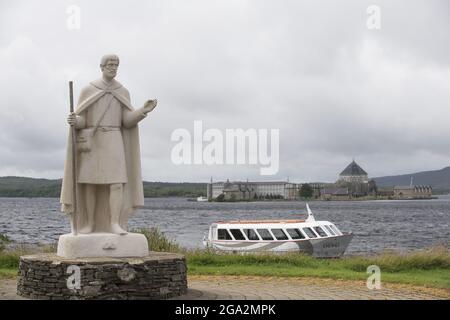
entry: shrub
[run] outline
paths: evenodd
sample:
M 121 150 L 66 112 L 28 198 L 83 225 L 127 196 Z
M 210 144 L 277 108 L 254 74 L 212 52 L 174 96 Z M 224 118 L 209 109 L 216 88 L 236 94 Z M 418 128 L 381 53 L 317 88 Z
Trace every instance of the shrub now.
M 4 253 L 0 253 L 0 270 L 1 268 L 8 269 L 18 269 L 19 263 L 19 259 L 20 255 L 18 253 L 14 252 L 2 252 Z
M 147 239 L 150 252 L 151 251 L 176 252 L 181 252 L 182 248 L 176 242 L 172 240 L 167 238 L 158 228 L 154 227 L 155 228 L 146 228 L 136 229 L 132 232 L 142 233 Z
M 0 251 L 3 251 L 5 248 L 7 244 L 11 243 L 11 241 L 7 235 L 1 234 L 0 235 Z

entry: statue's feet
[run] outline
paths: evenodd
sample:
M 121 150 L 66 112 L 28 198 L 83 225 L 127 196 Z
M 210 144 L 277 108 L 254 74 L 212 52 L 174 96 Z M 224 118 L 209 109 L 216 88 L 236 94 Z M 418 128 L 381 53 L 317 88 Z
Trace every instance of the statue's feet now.
M 92 233 L 94 230 L 93 226 L 88 226 L 90 225 L 86 226 L 78 231 L 80 232 L 78 233 L 87 234 Z
M 119 224 L 113 224 L 111 225 L 112 233 L 113 233 L 121 235 L 125 235 L 129 232 L 126 231 L 122 228 L 121 228 Z

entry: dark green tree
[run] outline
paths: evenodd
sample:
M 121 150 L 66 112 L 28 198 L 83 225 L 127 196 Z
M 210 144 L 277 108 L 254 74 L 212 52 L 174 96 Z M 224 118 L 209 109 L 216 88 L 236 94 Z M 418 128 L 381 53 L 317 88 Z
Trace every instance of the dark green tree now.
M 302 184 L 302 185 L 299 191 L 299 196 L 304 199 L 311 198 L 313 195 L 313 189 L 310 185 L 306 183 L 307 184 Z

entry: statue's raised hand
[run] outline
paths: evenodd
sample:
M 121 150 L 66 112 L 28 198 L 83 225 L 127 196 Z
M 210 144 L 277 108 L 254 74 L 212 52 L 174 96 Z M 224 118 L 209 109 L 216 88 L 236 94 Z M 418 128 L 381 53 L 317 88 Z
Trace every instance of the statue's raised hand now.
M 150 112 L 156 107 L 157 103 L 157 99 L 153 99 L 155 100 L 147 100 L 142 108 L 144 113 L 148 113 Z

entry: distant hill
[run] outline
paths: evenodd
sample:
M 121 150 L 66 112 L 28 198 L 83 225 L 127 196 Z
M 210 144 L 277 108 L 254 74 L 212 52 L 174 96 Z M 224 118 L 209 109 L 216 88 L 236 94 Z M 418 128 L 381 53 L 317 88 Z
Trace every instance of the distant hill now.
M 439 170 L 426 171 L 408 174 L 399 175 L 393 176 L 389 176 L 379 177 L 373 178 L 378 186 L 385 187 L 393 186 L 398 185 L 409 185 L 411 177 L 413 178 L 413 185 L 431 185 L 436 192 L 450 192 L 450 167 L 446 167 Z
M 0 177 L 0 197 L 60 197 L 61 179 L 40 179 L 32 178 L 7 176 L 9 177 Z M 144 181 L 144 197 L 173 197 L 177 196 L 184 197 L 191 197 L 206 196 L 206 183 L 187 183 L 183 182 L 179 183 L 165 182 L 148 182 Z
M 61 179 L 56 180 L 44 179 L 37 179 L 33 178 L 21 177 L 7 176 L 9 177 L 0 177 L 0 196 L 5 197 L 59 197 L 61 186 Z
M 193 197 L 206 196 L 206 183 L 189 183 L 183 182 L 179 183 L 167 182 L 148 182 L 144 181 L 144 197 L 177 197 L 175 196 L 183 197 Z
M 60 197 L 61 179 L 40 179 L 32 178 L 7 176 L 9 177 L 0 177 L 0 197 Z M 397 185 L 409 185 L 412 176 L 414 185 L 431 185 L 433 188 L 433 193 L 450 193 L 450 166 L 439 170 L 427 171 L 401 175 L 377 177 L 373 178 L 379 187 L 391 187 Z M 148 182 L 144 181 L 144 197 L 191 197 L 206 196 L 206 183 L 190 183 L 182 182 L 178 183 L 168 182 Z

